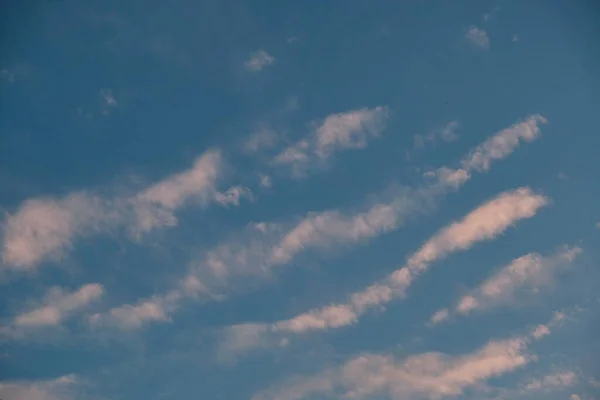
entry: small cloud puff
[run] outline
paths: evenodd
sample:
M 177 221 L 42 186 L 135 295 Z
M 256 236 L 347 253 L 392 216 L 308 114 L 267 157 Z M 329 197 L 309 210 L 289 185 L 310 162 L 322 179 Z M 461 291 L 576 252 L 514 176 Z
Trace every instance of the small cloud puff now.
M 259 50 L 251 55 L 249 59 L 244 62 L 245 67 L 250 71 L 257 72 L 261 70 L 265 67 L 270 65 L 274 63 L 275 59 L 272 55 L 268 54 L 265 50 Z
M 489 49 L 490 45 L 489 38 L 485 30 L 482 29 L 475 26 L 470 27 L 465 36 L 468 42 L 470 42 L 474 47 L 482 49 Z

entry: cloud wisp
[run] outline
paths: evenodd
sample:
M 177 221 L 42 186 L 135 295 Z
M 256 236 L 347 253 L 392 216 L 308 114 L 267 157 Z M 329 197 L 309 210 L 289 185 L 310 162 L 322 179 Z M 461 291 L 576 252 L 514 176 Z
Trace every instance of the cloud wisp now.
M 30 381 L 23 380 L 15 381 L 6 381 L 0 382 L 0 398 L 8 400 L 67 400 L 76 399 L 78 390 L 80 383 L 76 375 L 75 374 L 65 375 L 55 379 Z
M 422 148 L 429 144 L 434 144 L 438 141 L 441 140 L 445 142 L 452 142 L 458 139 L 458 134 L 457 132 L 460 128 L 460 124 L 456 121 L 450 121 L 444 126 L 431 132 L 424 134 L 418 134 L 414 135 L 414 148 Z
M 508 157 L 523 141 L 528 142 L 535 140 L 540 134 L 540 124 L 547 121 L 539 115 L 532 115 L 524 120 L 500 131 L 469 152 L 461 159 L 459 169 L 445 167 L 429 172 L 426 177 L 429 182 L 417 188 L 395 188 L 380 196 L 380 200 L 373 203 L 365 209 L 354 212 L 344 212 L 337 210 L 310 213 L 295 224 L 277 223 L 262 223 L 250 225 L 243 233 L 207 252 L 202 259 L 192 264 L 189 274 L 175 290 L 181 294 L 181 298 L 200 295 L 210 299 L 224 296 L 235 281 L 242 279 L 244 284 L 250 276 L 269 273 L 273 268 L 287 264 L 301 253 L 311 250 L 328 251 L 352 244 L 360 243 L 399 228 L 409 219 L 433 209 L 438 198 L 451 190 L 455 190 L 469 180 L 474 172 L 486 172 L 493 162 Z M 367 293 L 356 295 L 364 299 L 374 296 L 386 296 L 390 289 L 378 286 L 370 288 Z M 165 321 L 167 318 L 145 318 L 146 321 Z M 524 193 L 534 196 L 524 188 Z M 332 314 L 327 308 L 325 314 Z M 153 301 L 147 299 L 140 302 Z
M 222 158 L 220 152 L 211 150 L 198 157 L 193 166 L 185 171 L 172 175 L 140 191 L 131 197 L 115 198 L 106 198 L 84 191 L 75 192 L 60 198 L 38 198 L 25 201 L 14 213 L 7 216 L 2 226 L 2 268 L 24 271 L 32 270 L 45 261 L 59 259 L 71 250 L 78 239 L 100 234 L 114 233 L 123 228 L 133 238 L 139 240 L 144 235 L 155 229 L 172 227 L 179 223 L 174 212 L 192 203 L 204 207 L 212 202 L 223 205 L 238 205 L 241 198 L 251 196 L 247 188 L 233 187 L 224 193 L 218 192 L 217 185 L 222 167 Z
M 58 287 L 54 287 L 49 290 L 41 303 L 33 309 L 30 309 L 19 314 L 6 326 L 0 327 L 0 334 L 5 337 L 14 338 L 22 337 L 37 330 L 49 327 L 58 327 L 66 320 L 76 314 L 83 311 L 93 303 L 98 300 L 104 295 L 105 291 L 104 287 L 98 283 L 84 284 L 77 290 L 70 292 Z
M 545 287 L 552 284 L 557 273 L 566 268 L 570 267 L 575 259 L 583 251 L 578 247 L 569 247 L 565 247 L 552 256 L 544 257 L 537 253 L 530 253 L 515 259 L 481 284 L 480 286 L 460 298 L 454 307 L 448 309 L 444 308 L 436 312 L 431 318 L 430 323 L 436 324 L 446 320 L 455 315 L 466 315 L 476 311 L 482 311 L 503 305 L 517 302 L 523 296 L 529 293 L 536 293 Z
M 368 141 L 381 135 L 391 114 L 390 108 L 383 106 L 378 106 L 370 109 L 365 108 L 329 115 L 305 138 L 286 148 L 276 155 L 273 161 L 274 166 L 283 166 L 289 168 L 294 177 L 303 177 L 313 168 L 326 166 L 330 157 L 335 153 L 345 150 L 366 148 Z
M 246 69 L 252 72 L 259 72 L 264 68 L 274 63 L 275 62 L 275 58 L 264 50 L 259 50 L 251 55 L 249 59 L 244 62 Z
M 302 333 L 312 331 L 338 328 L 356 323 L 361 315 L 370 309 L 384 305 L 395 299 L 404 297 L 408 288 L 414 280 L 428 269 L 431 264 L 442 259 L 455 252 L 466 250 L 480 242 L 494 239 L 521 220 L 533 217 L 549 200 L 545 197 L 533 192 L 528 188 L 520 188 L 513 191 L 503 193 L 483 204 L 458 221 L 443 228 L 423 244 L 420 249 L 411 255 L 404 266 L 390 274 L 386 279 L 350 296 L 347 302 L 328 306 L 308 311 L 290 319 L 274 323 L 272 329 L 276 332 Z
M 534 336 L 531 332 L 501 340 L 491 340 L 483 346 L 467 354 L 461 355 L 450 355 L 439 352 L 428 352 L 400 358 L 392 355 L 372 353 L 364 353 L 356 356 L 338 366 L 309 377 L 298 377 L 255 394 L 252 400 L 299 400 L 321 395 L 338 396 L 352 398 L 366 398 L 372 396 L 384 396 L 394 399 L 437 399 L 460 395 L 469 390 L 485 387 L 488 380 L 518 370 L 536 359 L 529 349 L 531 343 L 542 338 Z

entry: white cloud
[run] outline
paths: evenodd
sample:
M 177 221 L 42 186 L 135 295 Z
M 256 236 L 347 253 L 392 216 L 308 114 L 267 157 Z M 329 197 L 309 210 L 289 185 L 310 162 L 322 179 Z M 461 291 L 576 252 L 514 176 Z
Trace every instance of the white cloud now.
M 195 200 L 201 205 L 205 205 L 216 197 L 215 185 L 221 168 L 221 154 L 217 151 L 208 151 L 196 159 L 192 168 L 164 179 L 144 190 L 130 200 L 137 218 L 137 223 L 134 229 L 135 234 L 139 235 L 158 227 L 167 227 L 177 224 L 177 219 L 172 212 L 191 200 Z
M 525 385 L 524 390 L 527 391 L 545 391 L 550 392 L 555 391 L 562 388 L 573 386 L 577 381 L 577 377 L 575 373 L 571 371 L 565 371 L 563 372 L 555 373 L 547 375 L 540 379 L 536 379 L 531 381 Z
M 475 209 L 462 219 L 442 229 L 425 243 L 422 247 L 409 258 L 405 266 L 392 273 L 385 282 L 371 286 L 351 296 L 349 303 L 328 306 L 301 314 L 289 320 L 277 323 L 278 330 L 286 328 L 296 333 L 305 331 L 335 328 L 356 322 L 359 314 L 374 306 L 380 306 L 405 295 L 405 291 L 415 278 L 426 270 L 430 264 L 441 259 L 454 252 L 468 249 L 479 242 L 494 239 L 520 220 L 533 217 L 539 209 L 547 204 L 548 200 L 544 197 L 534 193 L 528 188 L 520 188 L 513 191 L 503 193 Z M 328 318 L 332 313 L 341 307 L 347 309 L 346 316 L 343 320 Z
M 283 264 L 288 262 L 301 250 L 311 247 L 328 247 L 333 244 L 340 243 L 353 243 L 396 229 L 402 221 L 404 214 L 408 214 L 409 209 L 418 210 L 417 204 L 409 204 L 409 198 L 406 203 L 399 201 L 395 204 L 377 204 L 371 207 L 365 212 L 352 215 L 345 215 L 337 211 L 332 211 L 313 214 L 308 216 L 285 235 L 275 247 L 271 255 L 271 261 L 275 264 Z
M 430 323 L 432 324 L 436 324 L 446 320 L 449 318 L 449 313 L 448 309 L 442 309 L 434 313 L 434 314 L 431 318 Z
M 516 293 L 519 289 L 527 288 L 536 292 L 541 287 L 551 283 L 552 279 L 559 269 L 570 266 L 576 256 L 581 253 L 581 249 L 577 247 L 563 249 L 557 254 L 550 257 L 543 257 L 536 253 L 531 253 L 513 260 L 513 262 L 502 269 L 496 274 L 487 280 L 468 297 L 475 297 L 475 306 L 463 311 L 459 309 L 458 312 L 467 312 L 475 308 L 489 308 L 505 302 L 513 300 Z
M 388 397 L 393 400 L 414 399 L 437 399 L 462 395 L 467 389 L 481 389 L 485 392 L 489 391 L 488 380 L 514 371 L 537 359 L 535 355 L 530 353 L 528 348 L 531 343 L 540 339 L 529 333 L 502 340 L 492 340 L 473 352 L 463 355 L 450 355 L 438 352 L 428 352 L 400 358 L 391 355 L 371 353 L 364 353 L 350 359 L 339 366 L 330 368 L 310 377 L 297 377 L 274 387 L 256 393 L 251 399 L 256 400 L 298 400 L 311 398 L 319 395 L 346 398 Z M 569 372 L 549 376 L 540 382 L 548 386 L 568 386 L 576 380 Z M 560 313 L 555 313 L 554 318 L 544 326 L 552 326 L 558 323 Z
M 3 225 L 2 262 L 6 266 L 18 269 L 31 269 L 45 258 L 56 259 L 60 258 L 66 250 L 72 247 L 72 241 L 77 236 L 86 236 L 101 230 L 107 229 L 120 217 L 116 214 L 112 213 L 108 205 L 98 197 L 82 192 L 71 194 L 59 200 L 44 198 L 27 200 L 15 214 L 8 216 Z
M 261 174 L 259 177 L 260 177 L 260 186 L 266 188 L 271 188 L 272 186 L 272 180 L 270 176 Z
M 468 154 L 461 162 L 462 168 L 451 172 L 440 172 L 434 181 L 416 189 L 395 189 L 384 195 L 389 200 L 376 202 L 364 210 L 356 212 L 342 212 L 338 210 L 311 213 L 290 228 L 287 223 L 263 223 L 252 225 L 242 234 L 208 252 L 200 261 L 193 263 L 188 279 L 201 282 L 200 291 L 206 295 L 209 288 L 219 291 L 228 289 L 238 278 L 240 284 L 247 284 L 250 277 L 267 273 L 274 267 L 288 263 L 301 252 L 311 249 L 326 250 L 361 242 L 398 228 L 408 219 L 433 208 L 438 197 L 464 183 L 470 178 L 472 171 L 486 171 L 493 161 L 505 157 L 518 146 L 521 139 L 531 141 L 540 134 L 537 123 L 544 120 L 539 116 L 532 116 L 496 134 Z M 396 283 L 385 282 L 380 285 L 374 285 L 352 296 L 348 313 L 338 318 L 336 306 L 312 312 L 298 320 L 281 321 L 280 330 L 287 326 L 299 331 L 302 322 L 313 321 L 310 325 L 315 329 L 319 327 L 326 328 L 330 325 L 339 326 L 353 321 L 352 313 L 360 314 L 368 309 L 388 302 L 396 296 Z M 532 199 L 542 199 L 525 188 L 512 194 L 514 198 L 521 192 L 524 202 L 529 194 Z M 507 206 L 506 210 L 492 207 L 490 212 L 517 212 Z M 223 298 L 220 294 L 210 293 L 209 298 Z M 394 275 L 397 279 L 409 270 L 398 272 Z M 194 292 L 187 289 L 177 289 L 188 295 Z M 407 283 L 412 279 L 412 272 L 405 276 Z M 515 217 L 514 222 L 522 217 L 508 214 L 508 218 Z M 324 322 L 316 321 L 321 314 Z M 453 174 L 463 178 L 448 178 Z M 476 226 L 472 229 L 487 229 Z
M 446 142 L 451 142 L 457 140 L 458 138 L 457 130 L 460 128 L 460 124 L 456 121 L 450 121 L 443 127 L 439 129 L 433 131 L 426 134 L 418 134 L 414 135 L 414 146 L 418 148 L 424 147 L 427 143 L 434 143 L 440 139 Z
M 465 36 L 466 40 L 468 41 L 475 47 L 483 49 L 489 49 L 490 45 L 489 38 L 485 30 L 481 29 L 476 26 L 471 26 L 467 32 Z
M 264 149 L 269 149 L 273 147 L 277 144 L 278 140 L 276 133 L 273 130 L 263 126 L 253 133 L 243 142 L 242 146 L 242 150 L 247 153 L 255 153 Z
M 103 89 L 100 91 L 101 99 L 102 97 L 104 107 L 109 108 L 116 107 L 118 104 L 111 89 Z
M 109 325 L 116 326 L 122 329 L 136 329 L 147 323 L 154 322 L 166 322 L 170 321 L 170 315 L 178 308 L 183 295 L 179 290 L 174 290 L 162 296 L 157 295 L 147 299 L 142 299 L 136 305 L 126 304 L 110 309 L 107 314 L 94 314 L 88 318 L 90 323 L 93 327 L 100 327 L 104 325 Z
M 30 381 L 6 381 L 0 382 L 0 397 L 4 400 L 67 400 L 76 399 L 76 389 L 79 384 L 77 377 L 71 374 L 50 380 Z
M 251 55 L 249 59 L 244 62 L 245 67 L 250 71 L 257 72 L 261 70 L 265 67 L 270 65 L 274 63 L 275 58 L 269 54 L 264 50 L 259 50 Z
M 430 262 L 436 261 L 453 252 L 470 248 L 475 243 L 494 238 L 521 219 L 533 217 L 539 209 L 548 203 L 548 198 L 534 193 L 528 188 L 524 187 L 513 191 L 505 192 L 474 210 L 460 221 L 454 223 L 443 229 L 432 238 L 426 242 L 420 250 L 409 258 L 407 265 L 411 273 L 417 273 L 425 269 Z
M 104 292 L 104 286 L 95 283 L 84 285 L 76 291 L 71 293 L 66 292 L 62 289 L 57 287 L 50 289 L 44 301 L 42 306 L 23 313 L 17 316 L 14 321 L 14 325 L 18 327 L 36 327 L 61 324 L 60 323 L 66 318 L 73 313 L 82 309 L 101 296 Z
M 548 335 L 550 332 L 548 326 L 544 325 L 538 325 L 534 330 L 532 334 L 536 339 L 538 339 Z
M 241 198 L 253 199 L 252 192 L 248 188 L 240 186 L 233 186 L 226 191 L 222 193 L 218 192 L 215 195 L 215 201 L 220 204 L 224 206 L 232 205 L 239 206 Z
M 19 270 L 31 270 L 44 261 L 61 259 L 72 247 L 77 239 L 103 233 L 110 233 L 123 226 L 133 237 L 138 238 L 154 229 L 176 226 L 178 222 L 175 211 L 191 203 L 201 206 L 205 206 L 212 202 L 224 205 L 237 205 L 242 197 L 250 198 L 251 194 L 247 188 L 236 186 L 221 194 L 216 188 L 222 165 L 220 152 L 211 150 L 206 152 L 196 159 L 192 168 L 172 175 L 140 191 L 132 197 L 107 199 L 85 192 L 75 192 L 58 199 L 50 198 L 41 198 L 26 200 L 13 214 L 9 214 L 2 225 L 2 267 Z
M 541 132 L 540 125 L 549 123 L 546 118 L 538 114 L 535 114 L 528 117 L 521 122 L 517 123 L 493 136 L 475 149 L 462 162 L 464 170 L 487 171 L 490 167 L 492 161 L 502 159 L 513 152 L 519 146 L 522 141 L 527 142 L 531 142 L 539 137 Z
M 355 323 L 358 316 L 351 306 L 347 305 L 331 305 L 323 309 L 302 314 L 295 318 L 288 320 L 279 322 L 275 324 L 275 330 L 288 332 L 299 333 L 309 330 L 320 330 L 345 326 Z
M 337 243 L 351 243 L 370 238 L 395 229 L 402 224 L 408 216 L 431 208 L 432 201 L 450 189 L 457 188 L 469 180 L 473 171 L 481 172 L 489 170 L 493 161 L 505 158 L 515 150 L 522 141 L 529 142 L 535 140 L 540 134 L 539 124 L 548 122 L 543 116 L 533 115 L 495 134 L 467 154 L 461 161 L 461 168 L 454 170 L 446 167 L 440 168 L 426 175 L 435 177 L 433 184 L 414 190 L 409 190 L 395 195 L 391 202 L 374 204 L 368 211 L 351 215 L 344 215 L 336 211 L 317 213 L 309 215 L 285 235 L 273 253 L 272 260 L 276 263 L 288 262 L 297 252 L 307 247 L 316 246 L 326 247 Z
M 264 335 L 268 331 L 263 324 L 239 324 L 227 328 L 223 334 L 224 336 L 220 343 L 218 351 L 218 357 L 221 362 L 227 362 L 232 360 L 237 356 L 241 355 L 264 344 L 267 344 Z
M 540 125 L 548 123 L 546 118 L 538 114 L 534 114 L 529 116 L 522 121 L 518 122 L 507 128 L 496 133 L 474 149 L 469 152 L 461 161 L 461 168 L 455 169 L 451 169 L 447 167 L 443 167 L 436 170 L 426 172 L 426 176 L 433 177 L 441 182 L 453 187 L 458 187 L 468 180 L 473 172 L 483 172 L 488 171 L 492 163 L 505 158 L 518 148 L 521 142 L 531 142 L 537 139 L 541 133 Z
M 349 360 L 340 367 L 325 371 L 321 374 L 303 379 L 298 379 L 287 384 L 256 394 L 252 400 L 297 400 L 309 398 L 313 395 L 331 395 L 349 398 L 366 398 L 372 396 L 383 396 L 398 400 L 410 398 L 438 399 L 444 397 L 450 397 L 462 394 L 468 388 L 472 388 L 490 379 L 513 371 L 529 363 L 534 357 L 527 352 L 527 339 L 518 337 L 513 339 L 492 341 L 470 354 L 459 356 L 452 356 L 436 352 L 419 354 L 400 359 L 388 355 L 372 354 L 364 354 Z
M 536 253 L 530 253 L 515 259 L 481 284 L 481 285 L 459 299 L 452 312 L 459 314 L 467 314 L 477 310 L 489 309 L 504 304 L 517 302 L 524 295 L 531 292 L 538 293 L 542 288 L 552 284 L 555 276 L 560 270 L 570 267 L 575 258 L 583 251 L 579 247 L 564 247 L 552 256 L 544 257 Z M 433 315 L 431 323 L 437 323 L 449 318 L 449 310 L 443 308 L 446 318 L 435 321 Z M 544 335 L 544 327 L 539 330 L 539 335 Z
M 329 115 L 310 135 L 280 152 L 274 159 L 275 165 L 286 165 L 291 167 L 292 173 L 297 177 L 305 175 L 311 167 L 326 165 L 326 161 L 332 154 L 344 150 L 365 148 L 370 138 L 378 137 L 384 129 L 391 113 L 388 107 L 380 106 L 371 109 L 365 108 Z

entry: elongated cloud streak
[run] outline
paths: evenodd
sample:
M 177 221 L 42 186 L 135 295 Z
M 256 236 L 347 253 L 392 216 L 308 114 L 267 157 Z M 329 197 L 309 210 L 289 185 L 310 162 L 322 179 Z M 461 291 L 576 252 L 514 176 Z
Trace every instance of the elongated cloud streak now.
M 552 256 L 544 257 L 536 253 L 529 253 L 514 260 L 465 296 L 461 297 L 452 310 L 443 309 L 435 313 L 430 322 L 434 324 L 450 318 L 451 313 L 464 315 L 477 310 L 483 310 L 516 301 L 516 296 L 526 294 L 523 292 L 538 292 L 544 287 L 550 285 L 559 271 L 569 266 L 582 251 L 580 247 L 565 247 Z
M 41 303 L 36 307 L 23 312 L 13 318 L 13 320 L 4 326 L 0 326 L 0 337 L 14 339 L 22 338 L 38 330 L 43 328 L 60 326 L 64 321 L 78 313 L 83 311 L 104 294 L 105 290 L 103 286 L 96 283 L 84 285 L 72 292 L 68 292 L 63 289 L 58 287 L 54 287 L 50 289 Z
M 285 149 L 276 156 L 273 162 L 277 165 L 285 165 L 290 166 L 293 174 L 298 177 L 305 175 L 311 166 L 323 165 L 332 154 L 344 150 L 365 148 L 370 138 L 378 137 L 384 129 L 391 113 L 388 107 L 380 106 L 371 109 L 365 108 L 329 115 L 308 137 Z
M 514 151 L 522 141 L 529 142 L 535 140 L 540 134 L 539 125 L 547 122 L 543 116 L 533 115 L 523 121 L 497 133 L 467 154 L 461 161 L 461 167 L 456 170 L 444 167 L 427 174 L 435 178 L 433 183 L 424 187 L 397 193 L 390 202 L 377 203 L 365 212 L 347 216 L 335 211 L 329 211 L 309 215 L 283 237 L 270 256 L 273 264 L 289 262 L 297 252 L 310 247 L 320 246 L 324 247 L 338 243 L 354 243 L 398 228 L 408 216 L 431 209 L 432 202 L 448 190 L 459 187 L 469 180 L 474 171 L 480 172 L 487 171 L 491 166 L 492 162 L 506 157 Z
M 242 238 L 221 245 L 207 253 L 178 287 L 173 290 L 183 296 L 195 296 L 209 293 L 207 286 L 223 289 L 238 277 L 264 273 L 274 267 L 289 263 L 300 253 L 311 249 L 325 250 L 365 241 L 399 228 L 409 219 L 434 208 L 436 199 L 449 191 L 457 188 L 469 180 L 473 172 L 488 170 L 493 162 L 507 157 L 522 141 L 530 142 L 540 135 L 539 125 L 547 121 L 539 115 L 533 115 L 493 135 L 462 158 L 459 169 L 441 168 L 428 174 L 433 180 L 419 188 L 394 188 L 365 210 L 352 213 L 333 210 L 310 214 L 287 230 L 284 223 L 262 223 L 251 226 Z M 370 307 L 385 303 L 395 297 L 394 288 L 387 283 L 371 286 L 366 290 L 353 296 L 352 305 L 339 305 L 305 314 L 287 324 L 283 323 L 277 329 L 299 331 L 314 324 L 316 330 L 347 325 L 357 320 L 357 309 L 360 314 Z M 323 129 L 323 143 L 335 143 L 345 137 L 329 126 Z M 147 317 L 133 320 L 143 322 L 167 322 L 169 312 L 148 313 Z M 154 304 L 156 299 L 168 295 L 159 295 L 141 300 L 138 304 Z M 128 311 L 137 310 L 137 305 L 123 305 Z M 122 326 L 137 327 L 142 324 L 116 324 Z M 97 320 L 107 321 L 105 316 L 95 316 Z M 442 239 L 438 239 L 437 247 L 441 246 Z M 172 311 L 178 307 L 169 307 Z
M 437 352 L 431 352 L 419 354 L 400 359 L 391 355 L 367 353 L 351 358 L 340 366 L 326 370 L 313 376 L 293 379 L 283 384 L 256 394 L 252 400 L 299 400 L 321 395 L 326 395 L 353 398 L 366 398 L 372 396 L 383 396 L 399 400 L 409 398 L 422 399 L 436 399 L 461 395 L 467 388 L 472 388 L 494 377 L 498 377 L 525 366 L 536 357 L 528 351 L 529 344 L 539 338 L 530 333 L 503 340 L 492 340 L 482 347 L 466 355 L 448 355 Z
M 494 239 L 520 220 L 533 217 L 539 209 L 547 204 L 548 199 L 532 192 L 529 188 L 520 188 L 513 191 L 503 193 L 475 209 L 462 219 L 442 229 L 425 243 L 419 250 L 409 257 L 405 266 L 392 273 L 384 282 L 373 285 L 360 292 L 353 294 L 348 302 L 316 309 L 287 320 L 274 323 L 274 331 L 300 333 L 313 330 L 322 330 L 341 327 L 354 323 L 368 309 L 386 304 L 394 299 L 403 297 L 407 289 L 417 276 L 426 271 L 431 264 L 455 252 L 466 250 L 479 242 Z
M 57 325 L 71 314 L 83 308 L 93 301 L 100 297 L 104 292 L 103 286 L 99 284 L 88 284 L 83 286 L 73 293 L 67 293 L 59 288 L 54 288 L 49 291 L 43 306 L 24 313 L 16 317 L 14 323 L 17 326 L 24 326 L 28 327 L 52 325 Z

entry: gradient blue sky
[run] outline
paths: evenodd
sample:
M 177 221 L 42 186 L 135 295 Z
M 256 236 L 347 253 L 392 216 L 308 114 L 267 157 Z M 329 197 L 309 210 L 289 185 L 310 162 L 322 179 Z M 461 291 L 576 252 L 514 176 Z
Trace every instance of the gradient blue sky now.
M 298 400 L 303 399 L 600 399 L 599 291 L 600 195 L 600 7 L 593 1 L 374 1 L 354 0 L 313 2 L 233 1 L 19 1 L 2 1 L 0 47 L 0 396 L 3 400 L 198 399 Z

